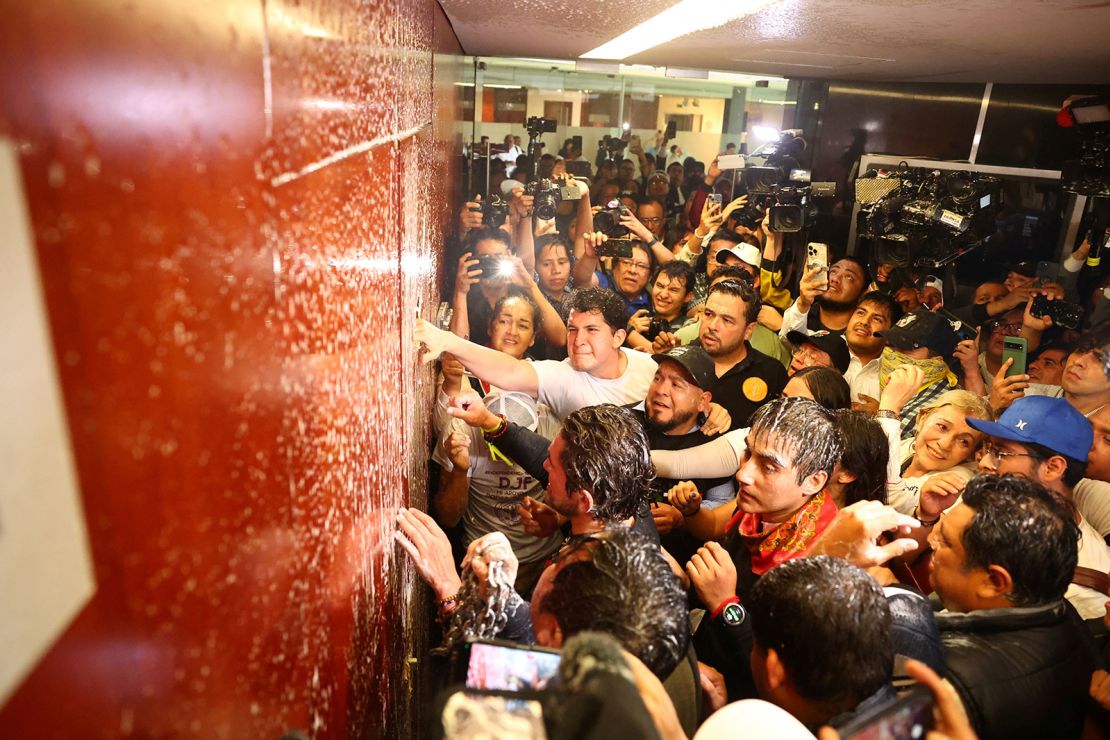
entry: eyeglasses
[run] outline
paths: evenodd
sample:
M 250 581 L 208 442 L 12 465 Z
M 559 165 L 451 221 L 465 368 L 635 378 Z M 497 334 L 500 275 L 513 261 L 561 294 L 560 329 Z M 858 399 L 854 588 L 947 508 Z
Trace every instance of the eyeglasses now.
M 632 268 L 647 271 L 651 269 L 651 265 L 649 263 L 639 262 L 626 258 L 619 258 L 618 263 L 627 269 Z
M 659 223 L 663 221 L 665 217 L 644 217 L 639 219 L 643 223 L 647 224 L 648 223 Z
M 1020 333 L 1023 327 L 1022 323 L 1014 323 L 994 322 L 992 325 L 992 332 L 1002 330 L 1008 333 L 1008 335 L 1016 335 Z
M 992 442 L 987 442 L 984 446 L 985 454 L 995 458 L 1000 462 L 1010 457 L 1024 456 L 1036 459 L 1044 459 L 1041 455 L 1031 453 L 1027 453 L 1004 451 L 1000 449 Z

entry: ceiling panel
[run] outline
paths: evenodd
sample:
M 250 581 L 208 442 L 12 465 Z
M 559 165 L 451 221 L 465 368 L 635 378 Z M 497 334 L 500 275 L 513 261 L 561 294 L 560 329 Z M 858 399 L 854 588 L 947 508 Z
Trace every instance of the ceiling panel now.
M 902 80 L 931 81 L 1042 83 L 1110 83 L 1110 46 L 1104 41 L 1110 25 L 1110 3 L 1101 0 L 1021 2 L 885 0 L 865 4 L 840 0 L 783 0 L 755 14 L 714 29 L 697 32 L 630 57 L 625 63 L 724 70 L 792 77 L 892 81 Z M 574 59 L 674 4 L 676 0 L 645 0 L 632 6 L 628 2 L 549 0 L 441 0 L 466 53 L 487 56 L 514 56 Z

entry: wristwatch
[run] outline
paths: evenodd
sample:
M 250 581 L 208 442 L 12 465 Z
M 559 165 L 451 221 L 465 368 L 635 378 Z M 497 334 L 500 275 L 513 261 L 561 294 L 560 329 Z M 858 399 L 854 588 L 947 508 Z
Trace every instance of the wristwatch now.
M 720 617 L 724 624 L 731 627 L 737 626 L 743 623 L 746 617 L 746 612 L 741 604 L 733 602 L 726 605 L 720 614 Z
M 894 411 L 886 409 L 880 409 L 875 413 L 876 418 L 881 418 L 892 419 L 900 422 L 900 417 L 898 413 Z
M 724 624 L 731 627 L 739 625 L 746 619 L 746 612 L 740 603 L 740 599 L 736 596 L 732 596 L 721 603 L 710 615 L 710 619 L 715 620 L 720 617 Z

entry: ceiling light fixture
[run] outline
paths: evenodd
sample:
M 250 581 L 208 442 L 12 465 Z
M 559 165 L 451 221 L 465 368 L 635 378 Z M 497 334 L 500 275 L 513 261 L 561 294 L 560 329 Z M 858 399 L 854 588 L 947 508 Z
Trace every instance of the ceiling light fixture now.
M 718 0 L 683 0 L 646 21 L 600 46 L 581 55 L 582 58 L 622 60 L 651 48 L 694 32 L 715 28 L 734 20 L 750 15 L 780 0 L 731 0 L 725 3 Z

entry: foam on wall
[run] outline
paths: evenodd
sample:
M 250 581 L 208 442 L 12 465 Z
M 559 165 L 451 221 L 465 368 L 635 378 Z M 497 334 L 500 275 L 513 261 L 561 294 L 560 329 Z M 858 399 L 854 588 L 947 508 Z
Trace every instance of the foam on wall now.
M 293 728 L 312 738 L 411 736 L 428 633 L 426 595 L 390 538 L 398 505 L 424 506 L 430 369 L 417 367 L 411 345 L 411 317 L 434 314 L 440 248 L 450 219 L 456 43 L 435 0 L 230 0 L 184 3 L 136 3 L 125 0 L 45 0 L 8 10 L 0 39 L 21 63 L 0 74 L 0 132 L 17 146 L 95 576 L 95 593 L 15 691 L 0 700 L 0 722 L 19 737 L 276 737 Z

